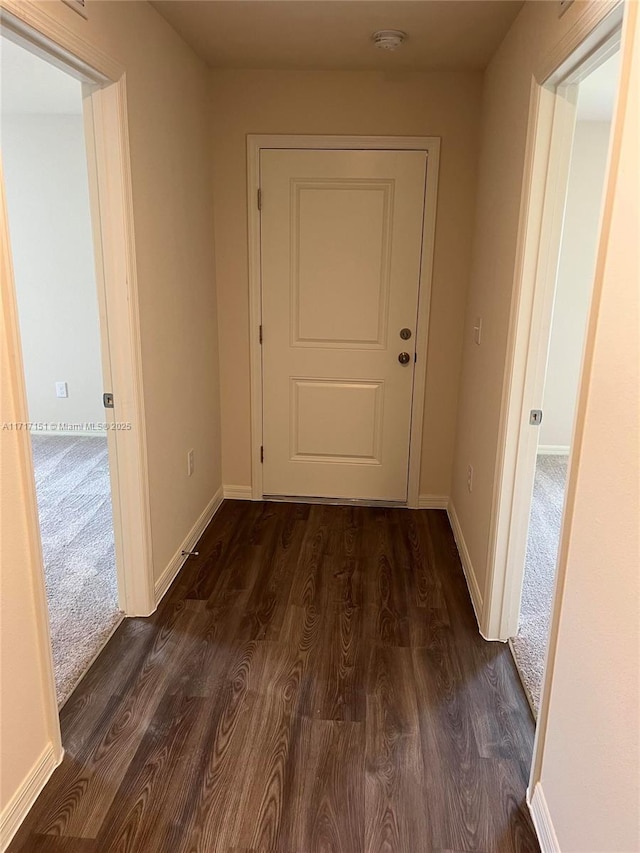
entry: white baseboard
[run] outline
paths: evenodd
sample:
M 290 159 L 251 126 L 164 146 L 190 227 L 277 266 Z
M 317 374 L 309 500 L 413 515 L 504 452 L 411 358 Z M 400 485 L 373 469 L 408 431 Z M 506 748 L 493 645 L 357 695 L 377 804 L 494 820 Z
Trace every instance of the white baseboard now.
M 538 455 L 569 455 L 570 451 L 570 446 L 566 445 L 538 445 L 537 452 Z
M 251 486 L 224 485 L 224 498 L 228 499 L 243 500 L 252 500 L 252 490 Z
M 165 569 L 155 583 L 156 607 L 171 585 L 187 558 L 181 551 L 191 551 L 223 502 L 223 487 L 221 486 L 202 513 L 179 548 L 174 555 Z
M 449 519 L 453 532 L 472 603 L 479 629 L 482 635 L 481 623 L 481 615 L 483 611 L 483 597 L 480 590 L 463 534 L 461 526 L 453 504 L 450 500 L 447 507 L 447 511 Z
M 529 789 L 527 789 L 527 801 L 542 853 L 561 853 L 560 845 L 556 835 L 541 784 L 537 783 L 535 786 L 533 796 L 529 798 Z
M 5 851 L 55 769 L 61 763 L 64 752 L 57 756 L 53 744 L 49 743 L 45 748 L 17 790 L 4 808 L 0 816 L 0 850 Z
M 418 501 L 418 507 L 424 509 L 447 509 L 449 501 L 449 497 L 445 495 L 420 495 Z

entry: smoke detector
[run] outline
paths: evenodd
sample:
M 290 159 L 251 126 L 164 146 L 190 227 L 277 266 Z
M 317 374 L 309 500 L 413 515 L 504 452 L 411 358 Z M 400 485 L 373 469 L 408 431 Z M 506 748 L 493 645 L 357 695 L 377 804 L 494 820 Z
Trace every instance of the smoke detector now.
M 405 32 L 397 30 L 381 30 L 373 33 L 371 37 L 376 47 L 385 50 L 393 51 L 398 49 L 406 39 L 407 35 Z

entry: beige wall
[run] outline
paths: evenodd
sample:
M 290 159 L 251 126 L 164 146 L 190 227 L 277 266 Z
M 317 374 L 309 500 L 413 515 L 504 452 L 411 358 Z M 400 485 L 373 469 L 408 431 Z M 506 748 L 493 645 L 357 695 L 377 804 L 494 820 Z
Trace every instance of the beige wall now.
M 154 568 L 156 577 L 162 572 L 220 484 L 219 415 L 215 289 L 209 141 L 207 130 L 207 79 L 204 65 L 148 3 L 88 3 L 88 22 L 64 4 L 43 2 L 40 7 L 126 66 L 133 192 L 149 458 Z M 37 643 L 38 615 L 34 608 L 34 591 L 43 586 L 40 567 L 28 547 L 28 527 L 34 521 L 23 513 L 25 479 L 15 476 L 16 453 L 14 437 L 1 432 L 3 460 L 3 507 L 2 619 L 3 641 L 2 702 L 3 805 L 14 793 L 34 759 L 45 748 L 54 719 L 43 710 L 43 654 Z M 192 478 L 186 478 L 186 452 L 194 447 L 196 472 Z M 3 356 L 3 367 L 14 363 Z
M 449 495 L 463 316 L 470 261 L 470 242 L 474 208 L 481 77 L 479 73 L 409 73 L 390 75 L 372 72 L 212 71 L 210 79 L 212 142 L 216 228 L 216 268 L 218 285 L 222 415 L 223 480 L 227 485 L 249 486 L 251 482 L 250 430 L 249 310 L 248 294 L 246 180 L 246 135 L 250 133 L 295 134 L 420 135 L 442 136 L 442 143 L 420 492 L 425 495 Z
M 613 173 L 605 209 L 605 224 L 594 285 L 594 311 L 586 353 L 584 382 L 580 393 L 573 473 L 569 482 L 566 527 L 560 558 L 560 572 L 564 577 L 548 715 L 543 741 L 541 784 L 561 848 L 566 853 L 636 853 L 640 848 L 640 418 L 640 261 L 638 248 L 640 185 L 639 83 L 640 71 L 640 17 L 636 14 L 633 81 L 628 89 L 625 78 L 630 68 L 623 66 L 622 93 L 627 100 L 615 126 Z
M 591 296 L 602 206 L 605 170 L 607 165 L 610 131 L 610 122 L 578 121 L 575 129 L 559 263 L 543 402 L 544 417 L 539 433 L 539 446 L 568 447 L 571 443 L 576 403 Z

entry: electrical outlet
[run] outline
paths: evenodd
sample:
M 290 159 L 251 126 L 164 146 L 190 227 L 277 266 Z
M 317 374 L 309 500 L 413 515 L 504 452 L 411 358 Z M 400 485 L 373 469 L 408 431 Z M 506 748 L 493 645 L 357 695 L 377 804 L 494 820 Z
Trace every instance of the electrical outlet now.
M 194 469 L 194 450 L 190 449 L 187 454 L 187 474 L 189 477 L 193 475 Z
M 56 397 L 59 398 L 68 398 L 68 387 L 66 381 L 58 381 L 55 383 Z
M 469 465 L 467 469 L 467 487 L 469 492 L 472 492 L 473 488 L 473 477 L 474 473 L 473 466 Z
M 482 332 L 482 317 L 477 317 L 475 321 L 474 327 L 474 339 L 475 343 L 479 346 L 481 344 Z

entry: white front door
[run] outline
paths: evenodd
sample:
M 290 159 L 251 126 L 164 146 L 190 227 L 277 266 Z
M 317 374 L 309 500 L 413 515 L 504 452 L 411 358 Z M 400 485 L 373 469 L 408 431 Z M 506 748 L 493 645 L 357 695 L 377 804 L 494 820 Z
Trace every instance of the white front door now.
M 264 149 L 260 161 L 262 197 L 261 228 L 262 269 L 264 494 L 406 502 L 417 316 L 427 156 L 425 151 Z

